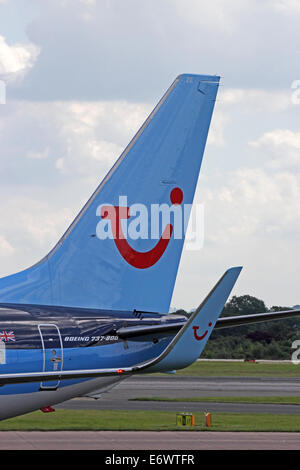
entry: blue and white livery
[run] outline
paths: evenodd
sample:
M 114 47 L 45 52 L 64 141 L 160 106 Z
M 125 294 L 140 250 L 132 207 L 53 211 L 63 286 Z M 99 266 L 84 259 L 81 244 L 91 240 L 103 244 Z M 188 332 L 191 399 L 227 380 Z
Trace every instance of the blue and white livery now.
M 244 323 L 245 317 L 218 319 L 241 270 L 239 266 L 228 270 L 190 318 L 168 314 L 186 231 L 179 237 L 176 219 L 182 208 L 192 204 L 219 84 L 219 76 L 183 74 L 176 79 L 57 244 L 40 262 L 22 272 L 0 279 L 0 420 L 51 406 L 76 396 L 94 396 L 108 389 L 130 375 L 185 368 L 200 356 L 213 329 Z M 149 236 L 153 223 L 153 207 L 169 209 L 170 220 L 159 219 L 160 224 L 155 236 Z M 247 322 L 278 318 L 284 314 L 277 314 L 246 317 Z M 145 231 L 136 236 L 143 221 Z M 180 223 L 186 227 L 188 220 L 186 216 Z

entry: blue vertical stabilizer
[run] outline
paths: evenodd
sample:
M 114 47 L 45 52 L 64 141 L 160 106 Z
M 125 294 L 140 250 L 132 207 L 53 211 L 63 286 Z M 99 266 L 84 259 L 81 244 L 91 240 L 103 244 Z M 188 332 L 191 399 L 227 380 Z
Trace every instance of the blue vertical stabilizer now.
M 33 267 L 0 280 L 0 302 L 26 303 L 129 310 L 134 309 L 168 312 L 184 241 L 184 232 L 181 237 L 175 226 L 177 211 L 192 204 L 220 78 L 213 76 L 183 74 L 176 79 L 66 232 L 49 254 Z M 165 222 L 159 215 L 160 226 L 154 227 L 153 210 L 163 205 L 170 209 L 171 219 Z

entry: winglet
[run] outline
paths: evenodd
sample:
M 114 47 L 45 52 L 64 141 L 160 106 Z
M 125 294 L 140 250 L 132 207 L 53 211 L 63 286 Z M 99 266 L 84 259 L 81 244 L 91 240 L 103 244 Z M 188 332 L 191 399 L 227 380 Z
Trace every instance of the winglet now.
M 175 369 L 180 369 L 186 367 L 194 362 L 201 354 L 221 312 L 240 273 L 242 267 L 234 267 L 227 270 L 212 290 L 173 339 L 169 345 L 160 356 L 143 368 L 143 372 L 147 368 L 147 373 Z

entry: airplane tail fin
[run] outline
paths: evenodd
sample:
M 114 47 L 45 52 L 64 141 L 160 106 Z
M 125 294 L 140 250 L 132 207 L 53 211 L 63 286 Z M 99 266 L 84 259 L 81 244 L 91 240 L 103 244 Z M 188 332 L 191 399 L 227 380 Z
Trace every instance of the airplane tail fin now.
M 219 83 L 219 76 L 183 74 L 176 79 L 68 229 L 50 253 L 34 266 L 23 271 L 0 280 L 0 302 L 24 303 L 125 310 L 139 309 L 153 311 L 168 312 L 183 246 L 188 217 L 184 210 L 192 204 Z

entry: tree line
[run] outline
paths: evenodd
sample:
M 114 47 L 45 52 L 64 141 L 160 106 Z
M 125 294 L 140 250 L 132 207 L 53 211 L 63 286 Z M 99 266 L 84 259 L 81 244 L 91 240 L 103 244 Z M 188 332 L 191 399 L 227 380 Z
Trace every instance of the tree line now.
M 253 360 L 257 359 L 286 360 L 290 360 L 293 352 L 292 345 L 293 341 L 300 340 L 300 315 L 299 318 L 293 318 L 285 320 L 275 320 L 262 323 L 227 328 L 213 331 L 209 340 L 200 358 L 215 359 L 236 359 Z M 229 316 L 255 314 L 260 313 L 293 309 L 290 307 L 274 306 L 268 309 L 263 301 L 255 297 L 248 295 L 241 296 L 233 296 L 226 304 L 222 312 L 221 317 Z M 188 316 L 192 314 L 178 309 L 175 313 Z

